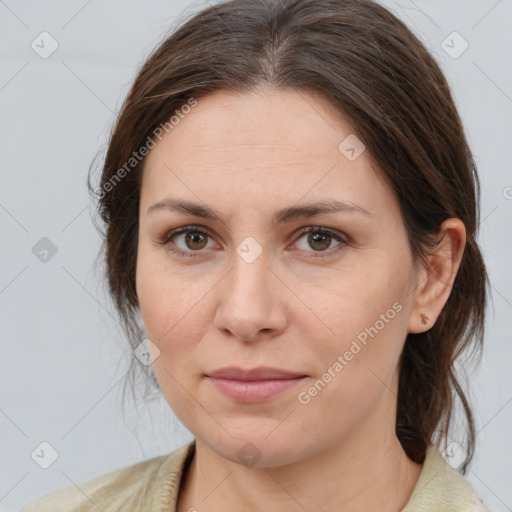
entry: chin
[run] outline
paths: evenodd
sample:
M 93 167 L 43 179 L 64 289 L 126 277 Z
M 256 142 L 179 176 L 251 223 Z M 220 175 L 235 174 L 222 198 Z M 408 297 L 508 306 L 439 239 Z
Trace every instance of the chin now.
M 229 434 L 220 427 L 219 438 L 213 438 L 211 429 L 205 438 L 199 438 L 203 443 L 220 456 L 235 463 L 248 467 L 268 468 L 282 466 L 296 462 L 307 455 L 301 445 L 301 451 L 297 450 L 297 436 L 283 430 L 278 436 L 277 431 L 272 432 L 272 428 L 263 428 L 258 431 L 258 425 L 254 426 L 254 420 L 252 428 L 238 433 L 232 431 L 226 423 L 225 427 Z

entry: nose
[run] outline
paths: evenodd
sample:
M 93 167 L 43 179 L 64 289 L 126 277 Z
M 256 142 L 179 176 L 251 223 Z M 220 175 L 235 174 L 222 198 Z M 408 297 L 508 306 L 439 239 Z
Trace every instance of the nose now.
M 286 308 L 283 299 L 285 295 L 284 286 L 274 273 L 271 263 L 263 252 L 255 261 L 249 263 L 235 253 L 233 266 L 222 281 L 222 285 L 218 289 L 220 298 L 214 321 L 215 327 L 225 335 L 232 336 L 242 341 L 255 341 L 259 339 L 275 337 L 284 331 L 287 320 Z

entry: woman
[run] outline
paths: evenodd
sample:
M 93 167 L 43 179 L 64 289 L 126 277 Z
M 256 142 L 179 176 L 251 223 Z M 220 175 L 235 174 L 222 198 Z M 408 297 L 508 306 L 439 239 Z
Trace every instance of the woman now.
M 105 252 L 108 283 L 135 354 L 134 360 L 148 375 L 195 440 L 170 454 L 148 460 L 44 497 L 24 510 L 208 511 L 243 510 L 458 511 L 487 510 L 462 475 L 447 464 L 439 451 L 444 446 L 464 454 L 461 472 L 466 472 L 474 450 L 475 431 L 471 409 L 454 372 L 454 362 L 463 349 L 481 347 L 488 276 L 475 238 L 478 221 L 478 177 L 448 85 L 437 64 L 416 37 L 390 12 L 369 0 L 293 0 L 260 2 L 233 0 L 204 9 L 181 26 L 154 51 L 137 75 L 113 131 L 96 195 L 105 229 Z M 452 443 L 452 413 L 456 398 L 460 399 L 468 422 L 465 442 Z

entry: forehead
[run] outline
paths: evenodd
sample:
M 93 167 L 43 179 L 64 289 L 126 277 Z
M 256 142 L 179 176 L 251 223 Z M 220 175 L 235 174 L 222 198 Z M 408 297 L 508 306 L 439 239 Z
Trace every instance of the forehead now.
M 249 201 L 263 194 L 275 203 L 284 197 L 297 202 L 302 196 L 309 195 L 308 199 L 315 200 L 337 189 L 348 199 L 361 201 L 365 195 L 375 201 L 378 195 L 386 192 L 367 151 L 352 161 L 343 151 L 343 142 L 354 135 L 351 123 L 330 101 L 322 96 L 308 91 L 279 90 L 260 88 L 249 93 L 221 90 L 201 98 L 156 145 L 146 158 L 142 187 L 142 202 L 159 198 L 177 187 L 188 196 L 195 195 L 202 199 L 232 200 L 231 194 L 245 197 Z
M 204 157 L 202 153 L 207 152 L 213 155 L 220 152 L 226 157 L 230 154 L 235 154 L 238 159 L 245 153 L 250 157 L 255 154 L 284 153 L 296 153 L 298 161 L 306 155 L 338 151 L 338 144 L 347 136 L 353 132 L 353 128 L 343 114 L 327 99 L 313 92 L 269 89 L 261 87 L 250 92 L 239 92 L 227 90 L 220 90 L 201 98 L 196 105 L 186 114 L 181 115 L 177 123 L 168 134 L 164 135 L 170 147 L 184 144 L 188 147 L 197 150 L 187 158 Z

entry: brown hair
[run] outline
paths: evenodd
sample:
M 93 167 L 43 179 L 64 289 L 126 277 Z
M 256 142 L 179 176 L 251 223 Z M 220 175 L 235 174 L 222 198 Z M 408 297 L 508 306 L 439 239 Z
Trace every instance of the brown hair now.
M 99 212 L 105 225 L 103 249 L 109 288 L 132 349 L 144 339 L 137 318 L 139 312 L 135 286 L 140 188 L 144 158 L 133 159 L 135 152 L 157 136 L 158 130 L 184 104 L 221 88 L 247 92 L 262 83 L 280 89 L 308 90 L 322 94 L 350 118 L 355 131 L 381 169 L 399 201 L 415 263 L 424 262 L 443 220 L 453 217 L 463 220 L 468 234 L 465 251 L 451 294 L 435 325 L 423 334 L 408 334 L 400 361 L 396 433 L 409 458 L 422 464 L 428 443 L 446 441 L 458 396 L 467 422 L 465 445 L 467 456 L 461 469 L 465 473 L 474 453 L 475 426 L 469 402 L 455 373 L 454 362 L 466 347 L 481 354 L 488 280 L 484 262 L 475 239 L 479 220 L 479 185 L 476 167 L 447 82 L 435 60 L 405 24 L 383 7 L 369 0 L 232 0 L 208 7 L 183 22 L 152 52 L 139 71 L 112 130 L 98 190 L 88 182 L 90 192 L 99 196 Z M 133 364 L 138 365 L 158 388 L 153 372 L 133 358 Z

